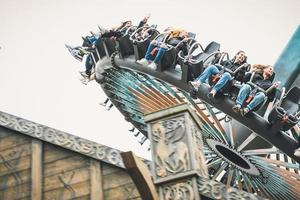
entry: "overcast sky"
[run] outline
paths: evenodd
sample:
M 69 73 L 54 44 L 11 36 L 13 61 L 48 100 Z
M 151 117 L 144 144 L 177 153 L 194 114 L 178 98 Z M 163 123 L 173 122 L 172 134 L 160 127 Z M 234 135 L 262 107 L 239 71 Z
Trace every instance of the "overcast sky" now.
M 169 26 L 181 27 L 197 34 L 197 40 L 204 46 L 213 40 L 221 44 L 222 51 L 226 51 L 232 54 L 241 49 L 246 51 L 249 63 L 274 64 L 276 60 L 300 22 L 300 0 L 172 0 L 154 0 L 150 1 L 132 0 L 127 1 L 79 0 L 0 0 L 0 110 L 42 124 L 124 151 L 133 150 L 136 154 L 149 158 L 147 147 L 142 148 L 128 131 L 130 126 L 115 108 L 108 112 L 98 104 L 106 99 L 99 85 L 95 83 L 91 83 L 87 86 L 80 84 L 78 71 L 85 69 L 83 65 L 72 57 L 64 46 L 65 43 L 73 45 L 82 44 L 81 36 L 89 34 L 89 31 L 97 31 L 97 23 L 107 28 L 117 25 L 123 20 L 132 19 L 136 24 L 146 13 L 152 13 L 149 23 L 158 25 L 159 30 Z

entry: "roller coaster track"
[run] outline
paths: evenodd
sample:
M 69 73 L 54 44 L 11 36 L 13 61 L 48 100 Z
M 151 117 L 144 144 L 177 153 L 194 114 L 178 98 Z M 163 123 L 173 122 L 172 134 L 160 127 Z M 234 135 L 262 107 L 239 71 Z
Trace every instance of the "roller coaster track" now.
M 206 96 L 209 92 L 209 87 L 203 84 L 199 91 L 196 95 L 201 100 L 222 111 L 254 132 L 279 149 L 284 153 L 299 163 L 300 163 L 300 158 L 293 155 L 294 151 L 297 147 L 297 141 L 290 137 L 285 133 L 279 130 L 274 129 L 269 123 L 269 122 L 259 115 L 255 113 L 249 113 L 249 115 L 244 117 L 232 111 L 232 107 L 236 103 L 229 98 L 223 96 L 213 101 Z M 138 64 L 134 58 L 130 58 L 121 59 L 118 55 L 113 58 L 115 63 L 118 67 L 130 70 L 144 74 L 149 75 L 164 82 L 174 86 L 181 90 L 181 91 L 190 92 L 189 86 L 185 83 L 175 77 L 170 75 L 166 73 L 157 71 L 145 66 Z
M 298 125 L 288 131 L 281 131 L 269 123 L 265 118 L 254 112 L 243 117 L 231 110 L 235 102 L 227 96 L 219 96 L 212 100 L 207 97 L 210 90 L 208 85 L 202 84 L 194 99 L 190 96 L 190 87 L 184 79 L 182 70 L 184 66 L 177 65 L 178 69 L 166 70 L 149 68 L 136 62 L 136 48 L 133 54 L 125 56 L 120 53 L 120 48 L 110 46 L 111 42 L 102 44 L 103 52 L 97 52 L 98 57 L 95 71 L 97 81 L 101 86 L 107 96 L 119 111 L 123 114 L 125 118 L 146 137 L 148 136 L 147 129 L 142 115 L 183 103 L 188 103 L 204 124 L 202 132 L 205 144 L 204 151 L 211 179 L 216 180 L 233 187 L 271 199 L 299 199 L 300 187 L 299 163 L 300 158 L 293 155 L 298 144 L 295 138 L 300 131 Z M 229 154 L 222 153 L 223 150 Z M 241 160 L 236 162 L 235 158 Z

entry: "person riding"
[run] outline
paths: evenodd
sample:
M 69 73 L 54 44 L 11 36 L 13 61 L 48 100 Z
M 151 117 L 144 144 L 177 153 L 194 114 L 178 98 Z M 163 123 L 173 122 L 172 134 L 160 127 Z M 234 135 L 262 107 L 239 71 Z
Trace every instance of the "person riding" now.
M 201 75 L 197 77 L 194 81 L 190 81 L 191 86 L 196 90 L 198 90 L 201 84 L 208 80 L 212 75 L 219 75 L 219 79 L 213 87 L 208 95 L 208 96 L 213 98 L 219 90 L 221 90 L 226 84 L 227 83 L 234 78 L 237 80 L 242 82 L 244 76 L 246 72 L 249 65 L 247 64 L 246 59 L 247 59 L 246 55 L 244 51 L 238 51 L 232 60 L 221 61 L 223 62 L 219 63 L 226 68 L 229 69 L 234 72 L 235 70 L 241 66 L 243 66 L 233 77 L 230 73 L 225 71 L 225 72 L 220 74 L 220 70 L 217 66 L 213 65 L 208 66 L 202 73 Z
M 104 30 L 106 29 L 101 28 L 102 30 L 100 31 L 101 35 L 101 38 L 109 38 L 114 37 L 119 38 L 117 37 L 122 37 L 122 34 L 123 36 L 125 30 L 130 27 L 132 26 L 132 21 L 130 20 L 122 22 L 121 23 L 120 25 L 109 30 Z
M 174 47 L 177 47 L 176 51 L 180 51 L 181 50 L 185 52 L 186 55 L 187 51 L 187 47 L 186 43 L 188 38 L 188 33 L 187 31 L 183 29 L 173 28 L 169 28 L 166 32 L 166 36 L 165 43 L 163 43 L 159 41 L 155 40 L 151 41 L 151 42 L 148 47 L 145 56 L 146 57 L 139 60 L 136 62 L 143 65 L 148 65 L 155 70 L 158 64 L 158 63 L 167 50 L 167 46 L 166 43 Z M 153 54 L 153 50 L 158 47 L 158 50 L 152 62 L 151 60 L 151 54 Z
M 91 75 L 93 67 L 95 67 L 95 64 L 92 57 L 92 53 L 89 53 L 86 58 L 85 65 L 85 71 L 81 71 L 80 74 L 85 78 L 89 78 Z M 84 39 L 84 41 L 82 47 L 90 48 L 94 48 L 98 43 L 100 39 L 99 36 L 100 35 L 93 35 L 91 36 L 86 36 Z
M 262 65 L 258 64 L 253 66 L 254 76 L 253 74 L 252 83 L 253 83 L 258 87 L 266 91 L 269 89 L 268 93 L 265 94 L 265 93 L 247 83 L 243 84 L 243 85 L 239 91 L 236 101 L 236 104 L 232 107 L 233 111 L 237 113 L 240 112 L 242 116 L 246 115 L 248 113 L 258 106 L 259 104 L 263 103 L 266 97 L 271 101 L 274 99 L 276 90 L 274 89 L 279 86 L 279 82 L 272 83 L 273 80 L 275 75 L 273 72 L 273 67 L 270 65 Z M 249 81 L 252 75 L 252 73 L 247 73 L 245 77 L 245 82 Z M 246 101 L 247 105 L 243 107 L 245 101 Z
M 100 28 L 101 38 L 109 38 L 113 37 L 118 38 L 122 37 L 127 29 L 133 26 L 133 24 L 131 20 L 127 20 L 129 21 L 120 22 L 122 23 L 120 25 L 109 30 L 107 30 L 103 28 L 99 27 Z M 142 27 L 147 24 L 148 19 L 150 18 L 150 14 L 147 14 L 139 23 L 138 28 Z

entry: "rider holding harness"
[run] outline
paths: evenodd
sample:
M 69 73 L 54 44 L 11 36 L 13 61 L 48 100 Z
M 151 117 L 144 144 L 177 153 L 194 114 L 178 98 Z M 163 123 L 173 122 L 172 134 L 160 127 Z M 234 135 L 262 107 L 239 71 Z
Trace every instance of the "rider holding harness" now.
M 186 42 L 188 38 L 188 32 L 182 29 L 171 28 L 165 33 L 167 34 L 163 39 L 163 41 L 153 40 L 148 47 L 146 52 L 145 57 L 140 60 L 136 61 L 140 64 L 144 65 L 148 65 L 155 70 L 158 64 L 158 63 L 167 50 L 168 49 L 168 45 L 170 45 L 177 48 L 176 50 L 178 51 L 182 50 L 186 53 L 187 53 L 187 49 Z M 150 61 L 151 57 L 151 56 L 155 55 L 153 62 Z M 181 41 L 185 41 L 184 42 L 180 43 Z M 178 46 L 179 43 L 180 45 Z
M 249 73 L 245 76 L 245 80 L 246 84 L 244 84 L 240 90 L 236 100 L 236 105 L 234 105 L 232 109 L 236 113 L 240 111 L 241 115 L 243 116 L 254 109 L 259 105 L 265 101 L 266 95 L 271 102 L 274 99 L 276 90 L 274 89 L 279 86 L 279 82 L 273 83 L 272 82 L 274 78 L 275 74 L 273 72 L 273 67 L 269 65 L 255 65 L 253 66 L 255 73 Z M 245 104 L 244 108 L 241 107 Z
M 233 79 L 233 77 L 237 80 L 242 82 L 248 67 L 248 65 L 246 62 L 247 57 L 244 51 L 238 51 L 237 53 L 232 60 L 221 61 L 221 66 L 215 66 L 218 64 L 211 65 L 205 69 L 201 75 L 194 80 L 196 81 L 191 81 L 190 83 L 194 89 L 198 90 L 201 84 L 208 80 L 210 77 L 214 76 L 213 80 L 211 81 L 216 82 L 216 83 L 211 90 L 209 94 L 208 93 L 209 97 L 214 97 L 218 91 L 222 89 L 229 81 Z M 219 69 L 218 67 L 222 68 L 223 69 Z M 227 72 L 230 70 L 232 72 Z M 230 69 L 228 70 L 225 69 Z

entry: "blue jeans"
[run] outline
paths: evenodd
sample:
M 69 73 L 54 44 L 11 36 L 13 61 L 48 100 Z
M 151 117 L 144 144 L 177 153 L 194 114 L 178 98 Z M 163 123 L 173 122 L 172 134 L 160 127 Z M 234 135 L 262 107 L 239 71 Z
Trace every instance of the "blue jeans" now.
M 200 76 L 196 78 L 196 81 L 203 83 L 209 79 L 212 75 L 215 75 L 219 73 L 219 69 L 216 66 L 212 65 L 208 67 L 207 67 L 204 71 Z M 226 83 L 232 79 L 232 76 L 227 72 L 225 72 L 220 78 L 217 82 L 212 89 L 216 91 L 218 91 L 223 88 L 226 84 Z
M 157 52 L 155 57 L 153 61 L 154 63 L 158 64 L 159 61 L 162 57 L 166 51 L 166 49 L 161 47 L 158 47 L 159 48 L 158 52 Z M 150 43 L 150 44 L 147 49 L 145 57 L 145 59 L 149 61 L 151 58 L 151 51 L 156 47 L 158 46 L 157 45 Z
M 247 84 L 244 84 L 240 90 L 237 98 L 236 102 L 238 105 L 242 105 L 243 103 L 249 95 L 252 90 L 251 86 Z M 252 100 L 247 106 L 247 107 L 250 111 L 254 109 L 257 106 L 265 100 L 266 95 L 262 92 L 257 92 Z
M 90 75 L 93 67 L 94 65 L 93 59 L 91 54 L 89 54 L 86 59 L 85 65 L 86 69 L 86 74 Z

